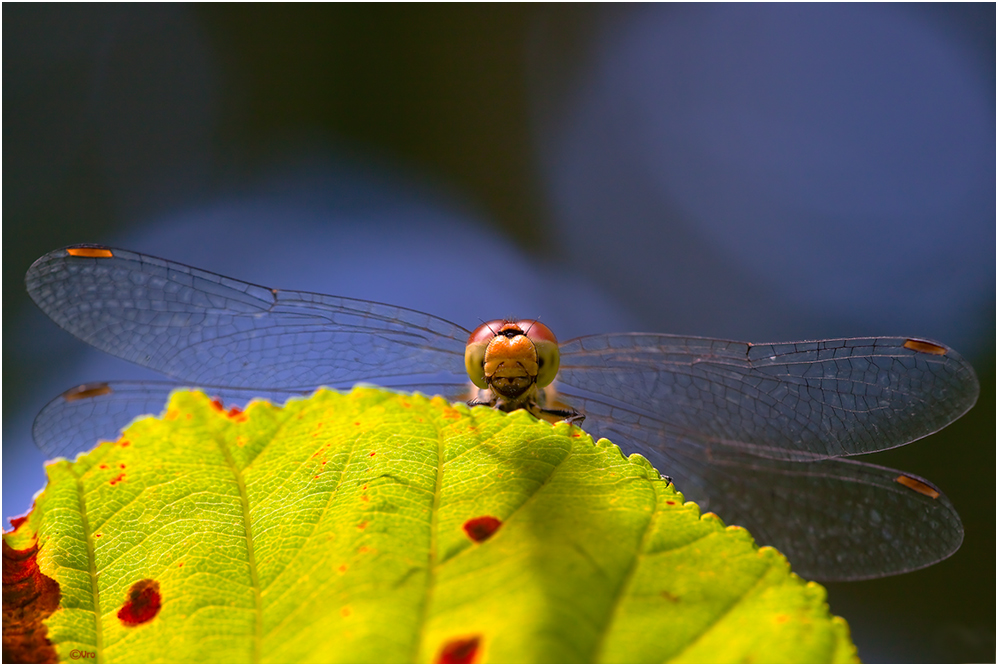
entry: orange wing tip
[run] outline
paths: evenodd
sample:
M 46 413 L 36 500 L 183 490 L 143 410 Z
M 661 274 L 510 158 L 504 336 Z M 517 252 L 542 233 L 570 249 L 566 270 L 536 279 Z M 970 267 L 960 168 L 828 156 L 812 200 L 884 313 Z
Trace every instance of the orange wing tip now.
M 945 355 L 947 352 L 946 348 L 930 342 L 914 339 L 909 339 L 904 343 L 903 347 L 914 351 L 936 355 Z
M 86 399 L 109 394 L 113 392 L 112 388 L 106 384 L 87 384 L 68 390 L 62 394 L 63 399 L 69 402 Z
M 110 258 L 114 256 L 110 249 L 98 247 L 75 247 L 73 248 L 67 248 L 67 254 L 74 257 L 97 258 Z
M 940 498 L 940 493 L 930 486 L 917 479 L 904 475 L 900 475 L 894 480 L 897 482 L 919 493 L 934 499 Z

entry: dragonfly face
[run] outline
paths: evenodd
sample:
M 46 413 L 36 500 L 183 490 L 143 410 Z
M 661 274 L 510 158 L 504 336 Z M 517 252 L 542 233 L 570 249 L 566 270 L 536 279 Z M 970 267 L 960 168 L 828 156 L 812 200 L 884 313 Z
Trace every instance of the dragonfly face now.
M 559 353 L 557 339 L 547 326 L 534 320 L 495 320 L 482 324 L 470 334 L 465 353 L 465 366 L 469 377 L 476 387 L 492 391 L 492 399 L 482 401 L 505 411 L 526 408 L 536 414 L 540 407 L 537 390 L 551 384 L 555 379 L 559 366 Z
M 48 455 L 68 455 L 114 435 L 137 415 L 159 411 L 176 384 L 199 387 L 230 402 L 259 397 L 281 400 L 322 387 L 348 388 L 361 381 L 457 399 L 467 393 L 468 377 L 487 397 L 472 402 L 508 410 L 525 407 L 538 416 L 582 420 L 591 435 L 612 439 L 626 453 L 641 453 L 702 508 L 749 529 L 758 542 L 780 548 L 801 576 L 826 580 L 862 579 L 910 571 L 946 558 L 959 547 L 964 532 L 958 514 L 939 488 L 916 476 L 854 460 L 849 457 L 903 445 L 941 429 L 973 407 L 979 391 L 974 370 L 952 348 L 905 336 L 762 344 L 648 333 L 601 334 L 559 342 L 548 328 L 534 320 L 487 322 L 473 331 L 423 312 L 363 300 L 263 287 L 147 255 L 100 246 L 73 246 L 41 256 L 25 275 L 29 295 L 59 326 L 99 349 L 166 374 L 174 383 L 103 383 L 74 388 L 51 402 L 36 418 L 34 439 Z

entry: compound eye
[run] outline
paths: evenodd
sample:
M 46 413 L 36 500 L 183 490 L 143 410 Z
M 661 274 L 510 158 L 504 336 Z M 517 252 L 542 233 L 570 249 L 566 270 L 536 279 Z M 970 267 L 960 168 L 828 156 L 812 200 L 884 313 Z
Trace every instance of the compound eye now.
M 468 344 L 483 342 L 487 344 L 493 338 L 498 335 L 503 326 L 509 324 L 504 320 L 491 320 L 493 321 L 484 322 L 471 332 L 468 339 Z
M 482 389 L 487 389 L 488 385 L 485 377 L 484 362 L 486 350 L 488 342 L 478 342 L 476 343 L 469 343 L 466 348 L 465 357 L 466 370 L 469 377 L 476 386 Z
M 473 384 L 482 389 L 488 389 L 484 367 L 485 355 L 489 342 L 495 337 L 497 332 L 504 323 L 501 319 L 484 323 L 475 329 L 469 337 L 465 354 L 466 371 Z
M 524 331 L 526 336 L 531 340 L 536 350 L 538 362 L 538 373 L 536 382 L 539 387 L 547 386 L 553 382 L 559 369 L 560 355 L 557 340 L 553 333 L 546 325 L 533 320 L 518 321 L 518 326 Z

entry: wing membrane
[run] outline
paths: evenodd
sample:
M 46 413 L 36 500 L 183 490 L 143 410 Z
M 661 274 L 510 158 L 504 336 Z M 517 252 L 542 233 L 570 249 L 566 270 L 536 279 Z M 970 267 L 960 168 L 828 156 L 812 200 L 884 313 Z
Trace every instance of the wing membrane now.
M 562 394 L 601 401 L 607 415 L 652 431 L 663 431 L 668 438 L 728 444 L 729 448 L 765 457 L 800 460 L 856 455 L 900 446 L 944 428 L 972 407 L 980 390 L 972 367 L 954 351 L 939 344 L 900 338 L 871 338 L 771 344 L 756 344 L 655 334 L 611 334 L 578 338 L 563 345 L 558 389 Z
M 821 580 L 856 580 L 896 574 L 928 566 L 949 556 L 962 544 L 963 530 L 958 513 L 945 495 L 929 482 L 907 473 L 854 460 L 833 458 L 804 462 L 761 457 L 723 442 L 678 437 L 670 431 L 606 415 L 613 408 L 593 399 L 572 399 L 588 415 L 583 425 L 592 434 L 612 439 L 626 453 L 641 453 L 661 472 L 669 475 L 687 499 L 698 503 L 702 509 L 716 512 L 728 523 L 746 527 L 759 544 L 774 546 L 787 556 L 795 572 L 806 578 Z
M 71 458 L 79 453 L 93 448 L 100 440 L 115 440 L 125 427 L 141 416 L 162 414 L 172 391 L 184 388 L 172 382 L 119 381 L 90 383 L 69 389 L 49 402 L 35 418 L 31 433 L 36 444 L 47 456 Z M 291 398 L 309 395 L 315 390 L 242 389 L 214 386 L 197 387 L 212 397 L 220 399 L 226 407 L 242 406 L 254 399 L 263 399 L 280 405 Z M 400 385 L 391 388 L 403 391 L 421 391 L 429 395 L 440 395 L 459 401 L 467 390 L 466 382 L 451 383 Z
M 772 344 L 756 344 L 655 334 L 612 334 L 577 338 L 562 345 L 557 389 L 566 402 L 586 413 L 585 429 L 616 441 L 626 453 L 640 452 L 701 506 L 750 529 L 759 542 L 779 547 L 802 575 L 827 580 L 868 578 L 916 569 L 945 558 L 961 545 L 963 525 L 948 499 L 930 483 L 908 474 L 840 457 L 897 447 L 941 429 L 973 407 L 979 389 L 973 370 L 955 351 L 936 343 L 905 338 L 872 338 Z M 99 246 L 77 246 L 47 254 L 30 267 L 25 279 L 32 298 L 59 326 L 99 349 L 207 390 L 230 404 L 261 396 L 279 402 L 322 386 L 348 388 L 360 381 L 465 400 L 467 380 L 462 368 L 467 329 L 430 315 L 389 305 L 306 292 L 273 290 L 150 256 Z M 174 383 L 120 382 L 80 386 L 51 401 L 37 417 L 33 432 L 39 447 L 48 455 L 68 455 L 113 437 L 137 415 L 161 412 Z
M 78 453 L 92 448 L 101 440 L 115 440 L 129 423 L 143 415 L 160 415 L 164 410 L 171 392 L 182 387 L 170 382 L 136 382 L 121 381 L 91 383 L 72 388 L 50 401 L 35 418 L 32 429 L 33 440 L 46 456 L 71 458 Z M 266 399 L 280 403 L 292 397 L 303 396 L 306 392 L 204 387 L 206 393 L 221 400 L 227 408 L 234 405 L 243 406 L 253 398 Z
M 371 302 L 298 291 L 273 290 L 162 259 L 114 248 L 89 248 L 81 257 L 79 247 L 53 251 L 36 261 L 25 276 L 28 291 L 39 307 L 61 327 L 97 348 L 185 382 L 233 387 L 312 388 L 322 385 L 345 387 L 357 381 L 402 380 L 442 369 L 461 370 L 468 331 L 445 320 L 413 310 Z

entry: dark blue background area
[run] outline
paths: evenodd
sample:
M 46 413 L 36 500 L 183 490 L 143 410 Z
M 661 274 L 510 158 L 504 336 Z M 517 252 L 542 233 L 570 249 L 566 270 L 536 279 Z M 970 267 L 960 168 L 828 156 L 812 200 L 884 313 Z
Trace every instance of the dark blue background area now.
M 42 253 L 77 241 L 114 244 L 270 286 L 372 299 L 432 312 L 472 329 L 481 320 L 513 315 L 543 319 L 563 339 L 589 333 L 638 329 L 758 341 L 877 335 L 927 336 L 953 346 L 975 364 L 983 387 L 978 407 L 941 434 L 870 459 L 926 476 L 945 489 L 964 519 L 966 537 L 961 551 L 933 568 L 884 580 L 828 586 L 831 611 L 847 618 L 865 661 L 991 661 L 995 656 L 994 556 L 995 180 L 995 6 L 989 5 L 737 5 L 609 7 L 483 6 L 4 6 L 4 517 L 22 514 L 43 482 L 42 455 L 30 444 L 30 420 L 50 397 L 80 381 L 156 377 L 84 347 L 38 313 L 23 291 L 23 272 Z

